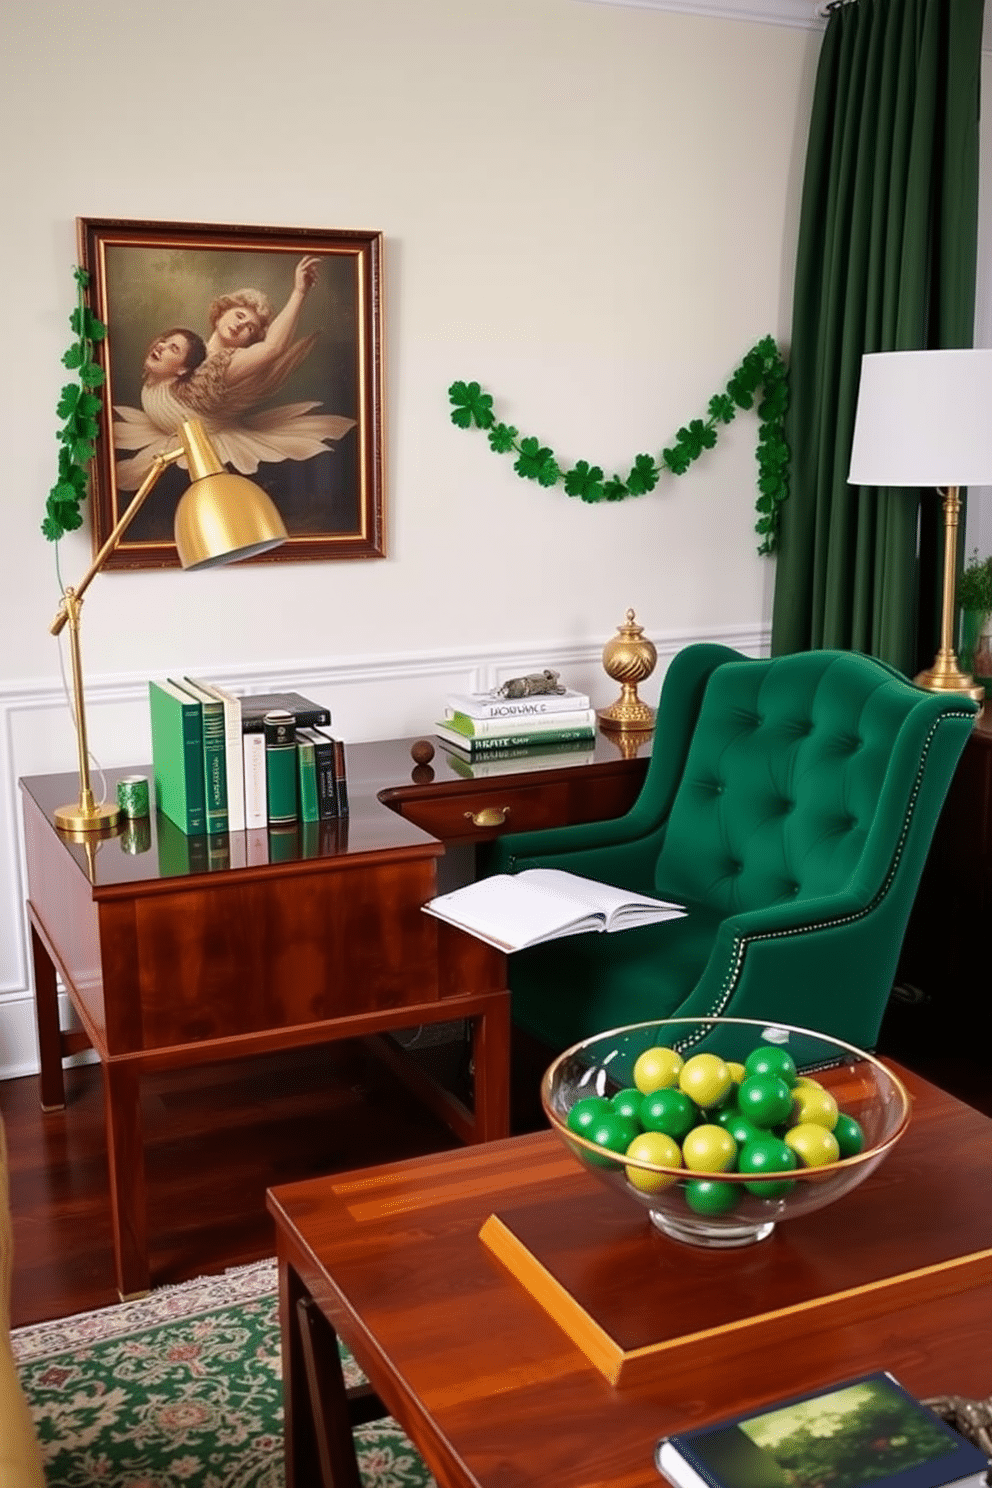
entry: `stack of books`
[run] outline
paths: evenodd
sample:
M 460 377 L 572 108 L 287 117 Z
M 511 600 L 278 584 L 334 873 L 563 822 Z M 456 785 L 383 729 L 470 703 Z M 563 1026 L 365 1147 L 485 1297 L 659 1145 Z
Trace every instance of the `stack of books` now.
M 452 694 L 447 697 L 443 719 L 435 723 L 435 731 L 442 744 L 469 759 L 488 758 L 498 754 L 505 757 L 535 750 L 562 749 L 567 747 L 588 748 L 596 741 L 596 713 L 587 694 L 570 689 L 560 692 L 513 698 L 503 697 L 498 690 L 474 694 Z
M 348 810 L 346 759 L 343 742 L 326 731 L 332 719 L 328 708 L 294 691 L 240 696 L 206 680 L 183 677 L 149 682 L 155 805 L 183 834 L 208 836 L 299 822 L 304 824 L 345 816 Z M 266 713 L 284 714 L 282 733 L 264 723 Z

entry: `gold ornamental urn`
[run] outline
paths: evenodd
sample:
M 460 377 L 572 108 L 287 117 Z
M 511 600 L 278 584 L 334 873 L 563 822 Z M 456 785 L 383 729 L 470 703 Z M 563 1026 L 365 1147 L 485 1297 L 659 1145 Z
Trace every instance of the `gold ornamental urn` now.
M 622 686 L 620 697 L 608 708 L 597 710 L 601 728 L 610 733 L 643 733 L 654 728 L 655 710 L 640 700 L 636 688 L 651 675 L 656 665 L 657 653 L 654 643 L 643 635 L 643 627 L 635 623 L 635 611 L 628 608 L 625 621 L 604 647 L 602 660 L 606 673 Z

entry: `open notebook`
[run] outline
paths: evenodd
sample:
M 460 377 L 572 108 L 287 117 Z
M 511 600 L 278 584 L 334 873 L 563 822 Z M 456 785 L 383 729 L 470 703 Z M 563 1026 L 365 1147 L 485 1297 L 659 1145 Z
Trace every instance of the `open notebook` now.
M 459 889 L 436 897 L 422 909 L 505 951 L 510 952 L 557 938 L 594 931 L 614 932 L 681 916 L 686 910 L 680 905 L 605 884 L 563 870 L 534 868 L 514 875 L 496 875 L 473 882 Z

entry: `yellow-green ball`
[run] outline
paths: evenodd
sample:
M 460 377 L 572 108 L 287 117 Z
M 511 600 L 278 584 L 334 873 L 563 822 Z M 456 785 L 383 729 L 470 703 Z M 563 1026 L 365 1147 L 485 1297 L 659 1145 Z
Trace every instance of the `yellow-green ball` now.
M 639 1161 L 643 1161 L 670 1168 L 682 1168 L 682 1156 L 678 1145 L 674 1140 L 663 1133 L 648 1131 L 636 1136 L 626 1150 L 625 1156 Z M 625 1171 L 627 1179 L 632 1186 L 645 1193 L 655 1193 L 669 1187 L 677 1181 L 674 1175 L 655 1173 L 633 1166 L 626 1166 Z
M 817 1167 L 837 1162 L 840 1157 L 839 1145 L 835 1136 L 822 1125 L 812 1122 L 805 1122 L 792 1127 L 785 1133 L 784 1140 L 806 1167 Z
M 644 1050 L 635 1062 L 632 1074 L 634 1084 L 642 1095 L 649 1095 L 658 1090 L 676 1086 L 684 1062 L 681 1056 L 675 1050 L 659 1046 Z
M 720 1126 L 713 1124 L 705 1124 L 697 1127 L 687 1134 L 682 1145 L 682 1156 L 685 1167 L 697 1172 L 725 1172 L 733 1166 L 737 1156 L 737 1145 L 730 1133 Z
M 678 1077 L 679 1088 L 702 1108 L 710 1108 L 719 1104 L 729 1092 L 734 1081 L 728 1064 L 719 1056 L 709 1053 L 700 1053 L 686 1061 Z
M 837 1102 L 834 1096 L 822 1086 L 793 1089 L 793 1108 L 792 1121 L 794 1125 L 814 1123 L 823 1127 L 829 1131 L 833 1131 L 836 1125 L 839 1112 Z

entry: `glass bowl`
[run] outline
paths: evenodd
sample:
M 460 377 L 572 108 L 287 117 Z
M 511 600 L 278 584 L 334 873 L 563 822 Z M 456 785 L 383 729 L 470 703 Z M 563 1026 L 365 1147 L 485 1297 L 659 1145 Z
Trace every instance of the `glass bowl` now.
M 873 1172 L 907 1129 L 911 1103 L 903 1083 L 876 1058 L 840 1040 L 802 1028 L 737 1018 L 694 1018 L 626 1025 L 585 1040 L 562 1053 L 543 1074 L 541 1102 L 552 1128 L 592 1174 L 647 1210 L 652 1223 L 670 1238 L 701 1246 L 733 1248 L 768 1238 L 777 1222 L 814 1212 L 846 1194 Z M 662 1133 L 628 1151 L 629 1141 L 648 1126 Z M 736 1063 L 728 1089 L 720 1066 Z M 674 1092 L 657 1100 L 658 1088 Z

